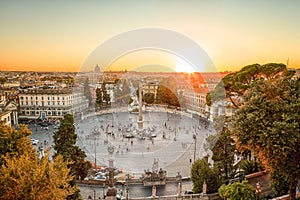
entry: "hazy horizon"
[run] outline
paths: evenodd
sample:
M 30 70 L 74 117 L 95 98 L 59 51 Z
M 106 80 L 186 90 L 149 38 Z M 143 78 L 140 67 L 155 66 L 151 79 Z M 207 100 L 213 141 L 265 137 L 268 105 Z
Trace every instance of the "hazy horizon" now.
M 17 0 L 13 1 L 3 0 L 0 4 L 0 24 L 1 28 L 0 39 L 0 71 L 52 71 L 63 72 L 72 71 L 77 72 L 82 70 L 83 64 L 96 49 L 110 39 L 124 33 L 139 29 L 155 28 L 173 31 L 186 37 L 198 44 L 212 61 L 215 66 L 212 70 L 223 71 L 236 71 L 247 65 L 258 63 L 262 65 L 268 63 L 280 63 L 287 64 L 289 68 L 300 68 L 300 38 L 298 34 L 300 30 L 300 12 L 298 12 L 300 1 L 295 0 L 285 1 L 241 1 L 235 0 L 191 1 L 185 2 L 177 0 L 169 1 L 138 1 L 134 0 L 128 1 L 100 1 L 92 0 L 87 2 L 78 0 L 70 1 L 45 1 L 31 0 L 25 1 Z M 112 65 L 105 65 L 99 61 L 99 66 L 105 69 L 109 68 L 121 70 L 135 68 L 152 64 L 159 65 L 174 71 L 200 71 L 190 68 L 181 55 L 167 51 L 162 51 L 158 48 L 150 51 L 142 49 L 121 54 L 111 60 Z M 115 47 L 108 50 L 102 57 L 108 58 L 119 48 Z M 164 38 L 157 36 L 157 42 L 164 43 Z M 183 50 L 192 51 L 189 46 L 182 45 Z M 128 41 L 121 41 L 122 45 L 133 42 L 134 38 Z

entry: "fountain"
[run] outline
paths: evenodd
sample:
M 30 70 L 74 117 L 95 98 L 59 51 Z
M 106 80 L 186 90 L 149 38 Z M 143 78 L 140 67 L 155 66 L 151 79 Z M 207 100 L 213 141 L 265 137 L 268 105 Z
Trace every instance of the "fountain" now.
M 156 187 L 161 185 L 165 185 L 166 183 L 166 171 L 161 168 L 158 171 L 158 160 L 154 159 L 154 162 L 152 167 L 152 171 L 147 170 L 143 171 L 145 172 L 142 176 L 142 181 L 144 186 L 152 186 L 152 197 L 156 197 Z

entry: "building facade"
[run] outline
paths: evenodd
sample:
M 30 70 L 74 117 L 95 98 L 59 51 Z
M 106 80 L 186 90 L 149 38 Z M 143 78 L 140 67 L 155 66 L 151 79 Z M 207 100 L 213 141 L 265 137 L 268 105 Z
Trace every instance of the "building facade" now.
M 78 112 L 82 112 L 83 110 L 88 108 L 88 101 L 81 92 L 74 92 L 72 89 L 66 88 L 64 89 L 36 89 L 24 90 L 20 91 L 19 96 L 19 105 L 20 103 L 19 118 L 22 119 L 53 119 L 62 118 L 66 114 L 75 114 Z
M 186 107 L 188 112 L 194 114 L 198 115 L 202 117 L 207 118 L 206 113 L 207 113 L 206 110 L 206 96 L 208 92 L 208 88 L 196 88 L 193 90 L 189 90 L 184 92 L 184 94 L 183 94 L 186 101 Z

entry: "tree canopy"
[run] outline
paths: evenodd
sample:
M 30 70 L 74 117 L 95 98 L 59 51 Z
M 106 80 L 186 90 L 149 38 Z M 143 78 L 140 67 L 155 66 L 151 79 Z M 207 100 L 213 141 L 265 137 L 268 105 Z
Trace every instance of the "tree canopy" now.
M 209 164 L 205 158 L 204 158 L 200 160 L 199 159 L 194 162 L 191 168 L 191 179 L 193 183 L 193 189 L 194 193 L 201 193 L 203 188 L 203 185 L 204 181 L 206 182 L 207 186 L 207 193 L 209 193 L 216 192 L 218 189 L 220 185 L 220 181 L 219 181 L 217 172 L 212 168 L 210 168 Z
M 74 178 L 69 173 L 68 165 L 63 160 L 61 156 L 56 157 L 53 162 L 49 162 L 48 155 L 40 160 L 37 157 L 36 152 L 31 143 L 28 137 L 31 133 L 25 125 L 20 125 L 20 129 L 16 130 L 6 125 L 2 122 L 0 122 L 0 146 L 1 150 L 0 181 L 0 199 L 14 199 L 18 200 L 41 199 L 64 199 L 69 195 L 73 194 L 76 189 L 76 186 L 71 186 L 68 182 Z
M 86 156 L 85 152 L 75 145 L 77 138 L 77 134 L 75 133 L 74 120 L 73 115 L 67 114 L 61 119 L 59 128 L 57 132 L 55 132 L 53 136 L 54 140 L 54 148 L 56 151 L 55 157 L 59 155 L 62 155 L 64 161 L 69 162 L 68 166 L 70 169 L 70 174 L 74 176 L 74 179 L 69 183 L 72 185 L 76 185 L 75 180 L 82 180 L 86 177 L 91 166 L 90 162 L 85 160 Z M 68 199 L 80 199 L 79 189 L 76 192 L 66 198 Z
M 167 87 L 163 85 L 159 85 L 157 92 L 157 102 L 159 103 L 163 103 L 168 105 L 173 106 L 179 107 L 180 105 L 178 99 L 176 95 L 172 90 Z
M 64 160 L 67 161 L 71 161 L 71 162 L 68 166 L 70 167 L 72 175 L 74 175 L 76 179 L 80 179 L 83 180 L 87 175 L 89 168 L 90 170 L 91 164 L 87 161 L 85 161 L 86 156 L 85 152 L 75 145 L 76 143 L 77 138 L 77 134 L 75 133 L 74 120 L 73 116 L 69 114 L 66 114 L 63 119 L 61 119 L 60 125 L 58 131 L 54 133 L 54 148 L 56 151 L 55 157 L 57 155 L 62 155 Z
M 228 185 L 224 184 L 218 189 L 221 198 L 223 198 L 227 200 L 250 200 L 255 199 L 255 189 L 250 185 L 248 183 L 245 179 L 243 182 L 236 182 Z
M 216 86 L 215 90 L 209 93 L 209 97 L 212 101 L 216 101 L 216 100 L 225 98 L 225 97 L 229 98 L 235 107 L 239 107 L 241 104 L 240 98 L 237 98 L 243 96 L 249 88 L 251 88 L 257 81 L 261 79 L 265 79 L 270 81 L 278 78 L 282 76 L 287 76 L 294 72 L 289 72 L 284 64 L 276 63 L 269 63 L 264 65 L 256 64 L 248 65 L 244 67 L 240 70 L 236 72 L 231 73 L 222 78 L 222 81 Z
M 295 199 L 296 186 L 300 176 L 300 120 L 299 116 L 300 110 L 300 78 L 295 79 L 290 77 L 283 77 L 273 81 L 261 80 L 254 84 L 245 96 L 244 104 L 237 112 L 233 120 L 232 132 L 237 141 L 237 145 L 241 149 L 248 149 L 256 154 L 264 166 L 272 172 L 276 172 L 282 174 L 289 181 L 290 185 L 289 191 L 290 195 L 290 199 Z M 269 77 L 274 77 L 274 73 L 269 72 Z

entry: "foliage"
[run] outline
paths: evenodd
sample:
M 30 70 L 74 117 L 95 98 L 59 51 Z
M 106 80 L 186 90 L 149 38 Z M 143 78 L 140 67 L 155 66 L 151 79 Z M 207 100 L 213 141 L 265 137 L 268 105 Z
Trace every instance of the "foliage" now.
M 257 172 L 256 168 L 255 164 L 256 165 L 254 160 L 242 160 L 239 167 L 241 168 L 239 169 L 242 169 L 245 174 L 246 175 Z
M 153 104 L 154 102 L 154 94 L 152 93 L 148 93 L 144 94 L 144 101 L 148 104 Z
M 159 85 L 158 87 L 157 94 L 157 103 L 163 103 L 168 105 L 173 106 L 179 107 L 180 105 L 177 97 L 173 91 L 167 87 L 163 85 Z
M 271 173 L 271 177 L 272 181 L 271 185 L 275 192 L 276 197 L 277 196 L 281 196 L 288 193 L 289 189 L 289 184 L 290 186 L 289 180 L 287 180 L 285 176 L 283 174 L 279 173 L 276 171 L 272 172 Z
M 21 155 L 24 152 L 29 152 L 29 156 L 35 157 L 35 151 L 30 142 L 28 138 L 31 134 L 31 133 L 25 125 L 19 125 L 19 130 L 16 130 L 11 127 L 4 124 L 4 122 L 0 122 L 0 165 L 1 165 L 5 163 L 2 156 L 5 156 L 7 153 L 12 159 L 12 157 Z
M 97 107 L 101 107 L 106 106 L 110 104 L 110 96 L 107 92 L 106 85 L 106 83 L 102 83 L 101 88 L 97 88 L 96 91 L 96 105 Z
M 65 199 L 68 195 L 73 194 L 76 188 L 69 185 L 69 181 L 73 179 L 69 174 L 69 170 L 66 163 L 64 163 L 61 156 L 57 156 L 53 162 L 49 162 L 48 156 L 44 157 L 39 163 L 37 157 L 31 158 L 33 157 L 29 154 L 25 152 L 18 157 L 11 158 L 8 156 L 4 157 L 6 164 L 1 166 L 0 179 L 0 199 L 43 199 Z
M 92 98 L 89 84 L 89 80 L 87 77 L 86 79 L 83 86 L 84 90 L 84 96 L 88 99 L 89 103 L 90 106 L 92 102 Z
M 56 157 L 53 163 L 48 160 L 48 155 L 40 160 L 36 157 L 36 152 L 31 143 L 28 137 L 31 133 L 25 125 L 20 125 L 18 131 L 8 126 L 1 122 L 0 127 L 1 168 L 0 169 L 0 199 L 42 199 L 63 199 L 68 195 L 73 194 L 77 187 L 69 185 L 69 181 L 73 179 L 73 177 L 69 175 L 69 170 L 67 167 L 67 163 L 64 163 L 61 156 Z
M 299 163 L 300 157 L 300 122 L 299 118 L 300 108 L 300 79 L 293 79 L 289 77 L 284 77 L 280 79 L 271 81 L 262 80 L 258 81 L 249 91 L 245 97 L 245 105 L 237 112 L 233 122 L 233 133 L 237 140 L 237 145 L 242 149 L 249 149 L 255 153 L 266 168 L 274 172 L 282 174 L 289 181 L 290 185 L 289 191 L 290 193 L 290 199 L 294 199 L 297 182 L 300 176 L 300 167 Z
M 217 191 L 220 185 L 220 183 L 218 179 L 218 176 L 215 170 L 211 168 L 210 168 L 209 164 L 205 158 L 204 159 L 198 160 L 196 160 L 193 164 L 191 168 L 191 179 L 193 183 L 193 189 L 194 193 L 201 193 L 203 188 L 203 185 L 204 181 L 206 182 L 207 186 L 207 193 L 211 193 Z
M 100 88 L 97 88 L 96 91 L 96 107 L 102 107 L 103 103 L 103 97 L 102 92 Z
M 77 134 L 75 133 L 74 120 L 72 115 L 68 114 L 67 115 L 66 114 L 62 120 L 61 118 L 60 126 L 57 132 L 55 132 L 53 137 L 54 139 L 54 148 L 56 152 L 55 156 L 60 155 L 62 155 L 65 161 L 69 161 L 73 162 L 68 165 L 68 166 L 71 170 L 71 174 L 75 176 L 76 179 L 80 179 L 83 180 L 87 175 L 89 168 L 90 170 L 91 164 L 87 161 L 85 161 L 86 156 L 85 152 L 81 150 L 77 145 L 76 147 Z
M 103 98 L 103 102 L 105 102 L 107 106 L 108 105 L 110 104 L 110 99 L 111 101 L 110 96 L 107 91 L 106 87 L 106 83 L 103 83 L 101 87 L 102 94 Z
M 235 107 L 239 107 L 241 104 L 240 97 L 245 94 L 248 89 L 255 85 L 258 80 L 263 79 L 272 80 L 277 79 L 281 76 L 291 76 L 293 73 L 289 72 L 284 64 L 273 63 L 269 63 L 264 65 L 254 64 L 243 67 L 242 69 L 236 72 L 231 73 L 222 78 L 222 80 L 210 94 L 212 101 L 217 101 L 218 99 L 222 99 L 227 96 L 231 101 Z
M 130 92 L 129 83 L 127 79 L 121 79 L 115 84 L 117 84 L 115 88 L 114 89 L 115 103 L 120 104 L 118 105 L 122 104 L 126 106 L 127 106 L 130 98 Z
M 207 106 L 211 106 L 212 104 L 212 99 L 211 94 L 209 91 L 206 96 L 206 104 Z
M 219 188 L 219 194 L 221 198 L 228 200 L 251 200 L 255 199 L 255 190 L 252 186 L 248 184 L 247 180 L 242 181 L 244 182 L 236 182 L 228 185 L 224 184 Z
M 226 183 L 230 178 L 234 178 L 230 176 L 234 173 L 234 165 L 233 167 L 234 162 L 234 158 L 236 147 L 235 149 L 234 141 L 230 135 L 230 132 L 225 128 L 222 129 L 221 133 L 214 135 L 217 139 L 215 144 L 210 143 L 211 149 L 213 153 L 212 159 L 214 162 L 214 167 L 217 171 L 218 169 L 219 174 Z M 207 140 L 210 141 L 210 142 L 215 140 Z

